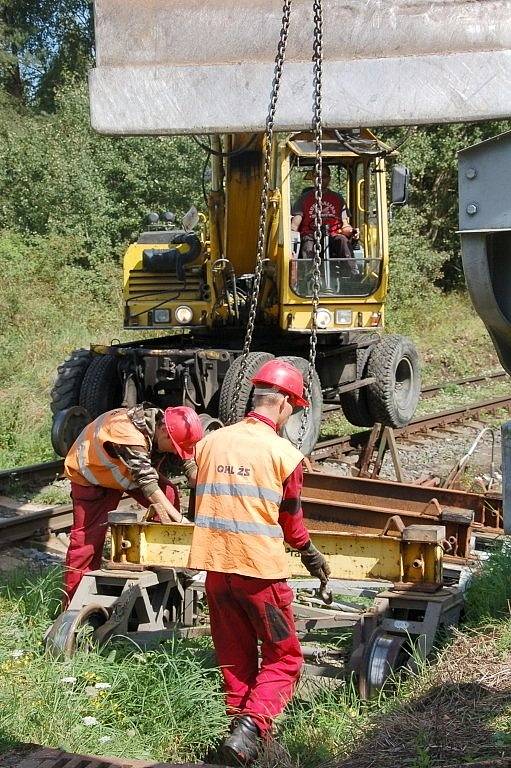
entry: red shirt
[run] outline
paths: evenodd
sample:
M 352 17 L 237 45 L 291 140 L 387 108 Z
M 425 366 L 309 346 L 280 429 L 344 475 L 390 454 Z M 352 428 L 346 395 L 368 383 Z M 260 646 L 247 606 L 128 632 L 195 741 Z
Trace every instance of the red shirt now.
M 328 225 L 330 235 L 334 235 L 338 234 L 343 225 L 343 212 L 346 212 L 346 204 L 342 196 L 328 189 L 322 191 L 322 211 L 321 220 L 323 225 Z M 314 233 L 315 224 L 314 219 L 315 197 L 314 189 L 305 193 L 300 200 L 295 210 L 303 215 L 299 230 L 302 235 L 309 235 Z M 347 213 L 345 215 L 347 219 Z
M 280 505 L 278 522 L 284 532 L 284 539 L 287 544 L 295 549 L 302 549 L 309 543 L 310 539 L 309 533 L 303 522 L 303 511 L 301 505 L 301 493 L 303 485 L 303 470 L 301 461 L 288 478 L 284 480 L 282 498 Z M 247 417 L 255 418 L 269 426 L 277 432 L 276 424 L 266 417 L 252 410 Z

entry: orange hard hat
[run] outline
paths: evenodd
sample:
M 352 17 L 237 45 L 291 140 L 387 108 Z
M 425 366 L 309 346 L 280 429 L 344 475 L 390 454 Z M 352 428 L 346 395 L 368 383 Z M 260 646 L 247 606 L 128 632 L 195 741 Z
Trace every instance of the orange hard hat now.
M 164 412 L 164 422 L 170 440 L 178 455 L 183 459 L 188 459 L 193 457 L 193 449 L 195 445 L 204 435 L 202 423 L 199 416 L 192 408 L 185 406 L 167 407 Z
M 295 407 L 306 407 L 310 404 L 303 396 L 304 385 L 302 373 L 293 365 L 287 361 L 276 358 L 265 363 L 256 373 L 251 380 L 255 385 L 260 385 L 271 387 L 280 392 L 289 396 L 291 404 Z

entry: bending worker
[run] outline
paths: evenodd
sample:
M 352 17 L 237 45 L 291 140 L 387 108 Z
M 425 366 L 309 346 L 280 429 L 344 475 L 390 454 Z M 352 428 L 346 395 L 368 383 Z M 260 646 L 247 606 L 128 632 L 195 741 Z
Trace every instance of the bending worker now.
M 72 446 L 65 460 L 65 474 L 71 481 L 71 495 L 73 503 L 73 523 L 66 560 L 64 584 L 68 602 L 72 598 L 84 573 L 100 566 L 105 537 L 108 512 L 116 509 L 122 496 L 126 493 L 146 508 L 151 504 L 159 504 L 173 521 L 180 522 L 182 518 L 177 488 L 155 469 L 168 454 L 174 454 L 181 459 L 190 483 L 194 483 L 196 467 L 192 457 L 194 444 L 203 437 L 202 424 L 194 409 L 183 406 L 168 408 L 164 411 L 144 403 L 130 409 L 120 408 L 104 413 L 85 427 Z
M 207 570 L 206 587 L 212 635 L 218 662 L 222 669 L 228 712 L 232 716 L 231 733 L 224 742 L 225 757 L 244 763 L 255 759 L 261 738 L 270 736 L 273 721 L 292 696 L 303 662 L 300 644 L 297 638 L 292 609 L 293 592 L 286 582 L 289 572 L 284 543 L 300 551 L 302 561 L 311 574 L 326 583 L 330 570 L 323 555 L 315 548 L 304 525 L 300 497 L 302 485 L 302 454 L 287 440 L 277 434 L 296 408 L 308 405 L 303 396 L 303 379 L 299 370 L 287 362 L 276 359 L 264 364 L 254 377 L 253 409 L 243 421 L 211 433 L 196 445 L 197 476 L 195 524 L 189 562 L 189 568 Z M 261 665 L 258 664 L 258 640 L 261 644 Z

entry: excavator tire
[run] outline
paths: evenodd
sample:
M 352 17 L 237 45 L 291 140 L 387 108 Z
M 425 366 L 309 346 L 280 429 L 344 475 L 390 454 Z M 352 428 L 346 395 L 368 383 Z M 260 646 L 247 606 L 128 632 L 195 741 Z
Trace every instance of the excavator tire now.
M 231 407 L 234 397 L 235 387 L 240 366 L 243 365 L 244 371 L 239 395 L 236 407 L 236 421 L 242 420 L 248 411 L 250 406 L 253 387 L 251 379 L 263 364 L 274 358 L 272 354 L 264 352 L 250 352 L 244 363 L 242 356 L 236 358 L 229 368 L 222 383 L 219 402 L 218 417 L 224 424 L 228 424 Z
M 300 450 L 305 455 L 309 455 L 315 446 L 319 436 L 322 416 L 323 400 L 321 384 L 318 374 L 315 370 L 312 377 L 310 396 L 310 403 L 304 436 Z M 289 440 L 293 445 L 297 446 L 302 417 L 303 409 L 300 409 L 293 413 L 281 431 L 281 435 Z M 307 375 L 309 363 L 304 358 L 293 356 L 285 356 L 278 358 L 292 364 L 300 370 L 305 381 Z
M 345 417 L 352 425 L 363 427 L 372 427 L 374 423 L 374 419 L 369 409 L 367 393 L 367 387 L 362 387 L 359 389 L 353 390 L 340 395 L 340 402 Z M 356 379 L 358 380 L 366 377 L 367 365 L 371 350 L 371 347 L 356 349 Z
M 80 391 L 84 376 L 92 360 L 92 354 L 90 350 L 82 348 L 73 351 L 58 367 L 51 393 L 51 400 L 50 407 L 53 414 L 56 414 L 71 407 L 78 406 L 80 399 Z
M 367 386 L 368 405 L 374 421 L 393 428 L 405 427 L 412 420 L 420 397 L 421 385 L 420 361 L 418 351 L 410 338 L 395 334 L 384 336 L 380 342 L 372 347 L 367 368 L 367 376 L 375 378 L 375 382 Z
M 103 413 L 120 406 L 122 401 L 122 385 L 118 372 L 117 361 L 115 357 L 108 355 L 101 355 L 93 358 L 84 376 L 80 391 L 80 406 L 87 410 L 93 420 Z

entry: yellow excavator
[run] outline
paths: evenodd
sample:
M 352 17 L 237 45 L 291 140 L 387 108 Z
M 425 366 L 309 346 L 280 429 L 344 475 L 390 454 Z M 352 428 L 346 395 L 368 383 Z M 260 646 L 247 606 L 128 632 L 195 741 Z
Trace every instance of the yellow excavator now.
M 250 406 L 252 374 L 272 356 L 285 357 L 299 365 L 307 380 L 312 407 L 292 416 L 284 434 L 308 454 L 317 442 L 324 403 L 338 402 L 351 424 L 405 426 L 413 416 L 420 394 L 419 353 L 408 337 L 384 334 L 384 308 L 389 278 L 388 229 L 389 207 L 407 202 L 408 171 L 368 127 L 502 118 L 511 114 L 511 54 L 504 34 L 510 13 L 507 2 L 491 1 L 492 14 L 470 0 L 400 0 L 388 1 L 284 0 L 282 7 L 273 0 L 202 3 L 197 0 L 95 0 L 96 67 L 90 73 L 91 123 L 98 132 L 117 135 L 186 134 L 195 136 L 210 161 L 206 216 L 192 207 L 178 226 L 171 212 L 150 214 L 150 224 L 124 256 L 123 296 L 125 329 L 169 331 L 152 339 L 74 351 L 59 368 L 52 395 L 54 449 L 63 456 L 83 425 L 108 409 L 148 399 L 159 406 L 182 404 L 195 406 L 208 430 L 242 417 Z M 511 362 L 510 317 L 496 272 L 485 232 L 503 226 L 503 218 L 489 222 L 480 177 L 469 150 L 460 180 L 462 241 L 469 289 L 504 362 Z M 326 165 L 331 172 L 331 189 L 341 194 L 354 234 L 349 243 L 349 256 L 339 257 L 320 212 Z M 315 199 L 314 250 L 305 252 L 291 222 L 297 199 L 308 193 Z M 494 196 L 494 210 L 505 208 L 507 190 L 501 141 L 498 161 L 487 159 L 486 184 L 494 171 L 502 182 Z M 477 185 L 480 204 L 471 198 Z M 488 267 L 486 284 L 480 275 Z

